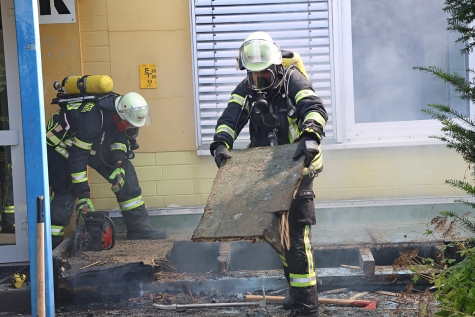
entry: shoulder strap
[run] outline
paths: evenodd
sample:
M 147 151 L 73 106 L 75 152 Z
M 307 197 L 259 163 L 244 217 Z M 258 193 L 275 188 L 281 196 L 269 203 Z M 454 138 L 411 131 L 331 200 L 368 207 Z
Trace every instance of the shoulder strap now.
M 80 95 L 62 94 L 58 94 L 57 97 L 52 100 L 51 104 L 57 104 L 62 108 L 66 106 L 67 104 L 75 102 L 79 103 L 80 102 L 84 103 L 89 101 L 96 102 L 105 98 L 114 95 L 118 95 L 114 92 L 110 92 L 106 94 L 96 94 Z

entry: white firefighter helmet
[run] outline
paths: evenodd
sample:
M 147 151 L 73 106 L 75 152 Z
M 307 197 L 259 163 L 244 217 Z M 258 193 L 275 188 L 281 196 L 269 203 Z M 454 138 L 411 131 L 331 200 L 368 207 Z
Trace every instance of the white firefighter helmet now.
M 242 70 L 246 69 L 247 71 L 248 83 L 251 89 L 258 91 L 266 91 L 274 85 L 277 77 L 277 66 L 282 64 L 282 54 L 278 45 L 275 44 L 270 35 L 264 32 L 253 32 L 244 41 L 240 48 L 238 58 L 238 68 Z
M 264 32 L 258 31 L 260 32 L 254 32 L 247 36 L 240 48 L 238 58 L 238 69 L 246 69 L 253 72 L 261 71 L 266 69 L 273 65 L 278 65 L 282 64 L 282 55 L 279 46 L 275 44 L 270 35 Z
M 121 119 L 126 121 L 136 128 L 141 127 L 145 125 L 151 124 L 151 119 L 150 108 L 146 101 L 140 94 L 133 92 L 128 93 L 115 99 L 115 107 L 117 112 Z

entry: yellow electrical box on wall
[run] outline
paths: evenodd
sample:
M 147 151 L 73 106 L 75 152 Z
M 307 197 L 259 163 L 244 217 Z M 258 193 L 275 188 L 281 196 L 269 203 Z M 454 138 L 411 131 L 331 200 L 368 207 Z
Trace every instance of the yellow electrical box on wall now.
M 140 64 L 140 88 L 157 88 L 158 84 L 157 83 L 157 75 L 156 64 Z

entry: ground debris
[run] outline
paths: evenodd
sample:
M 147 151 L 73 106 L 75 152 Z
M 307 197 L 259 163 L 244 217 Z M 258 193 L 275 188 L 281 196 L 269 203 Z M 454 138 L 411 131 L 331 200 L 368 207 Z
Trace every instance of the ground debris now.
M 268 302 L 266 308 L 257 306 L 245 307 L 195 308 L 176 310 L 163 310 L 153 306 L 153 304 L 166 305 L 182 304 L 242 303 L 246 302 L 245 295 L 262 295 L 262 291 L 244 294 L 240 293 L 229 295 L 224 294 L 213 288 L 206 293 L 194 294 L 190 295 L 189 290 L 185 287 L 182 293 L 171 294 L 167 293 L 153 293 L 117 303 L 78 305 L 64 307 L 55 316 L 89 316 L 100 317 L 113 316 L 120 317 L 133 316 L 148 317 L 156 316 L 171 317 L 182 316 L 205 317 L 217 316 L 256 317 L 287 317 L 290 312 L 282 309 L 280 302 Z M 359 307 L 328 305 L 321 304 L 319 309 L 320 317 L 404 317 L 433 316 L 435 309 L 435 302 L 430 292 L 418 291 L 409 287 L 404 291 L 396 293 L 385 291 L 370 292 L 362 290 L 354 291 L 346 289 L 339 289 L 339 292 L 330 294 L 322 292 L 319 296 L 323 298 L 358 299 L 377 301 L 377 309 L 372 311 L 366 311 Z M 275 290 L 266 290 L 266 295 L 284 296 L 288 295 L 288 288 Z M 162 274 L 170 274 L 181 275 L 176 273 L 162 272 Z M 395 303 L 394 298 L 402 301 Z

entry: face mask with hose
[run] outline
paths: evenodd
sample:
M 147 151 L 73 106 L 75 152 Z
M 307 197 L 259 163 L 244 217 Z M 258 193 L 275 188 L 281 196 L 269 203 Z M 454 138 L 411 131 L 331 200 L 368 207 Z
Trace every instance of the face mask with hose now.
M 237 68 L 242 70 L 246 68 L 249 87 L 257 92 L 257 99 L 252 106 L 252 111 L 261 116 L 264 124 L 270 127 L 274 127 L 273 132 L 269 132 L 268 137 L 270 146 L 274 146 L 278 145 L 276 136 L 277 128 L 280 124 L 274 108 L 268 97 L 268 92 L 273 88 L 278 86 L 277 80 L 279 76 L 283 74 L 282 59 L 282 55 L 279 46 L 275 44 L 270 36 L 264 32 L 254 32 L 245 39 L 239 51 Z

